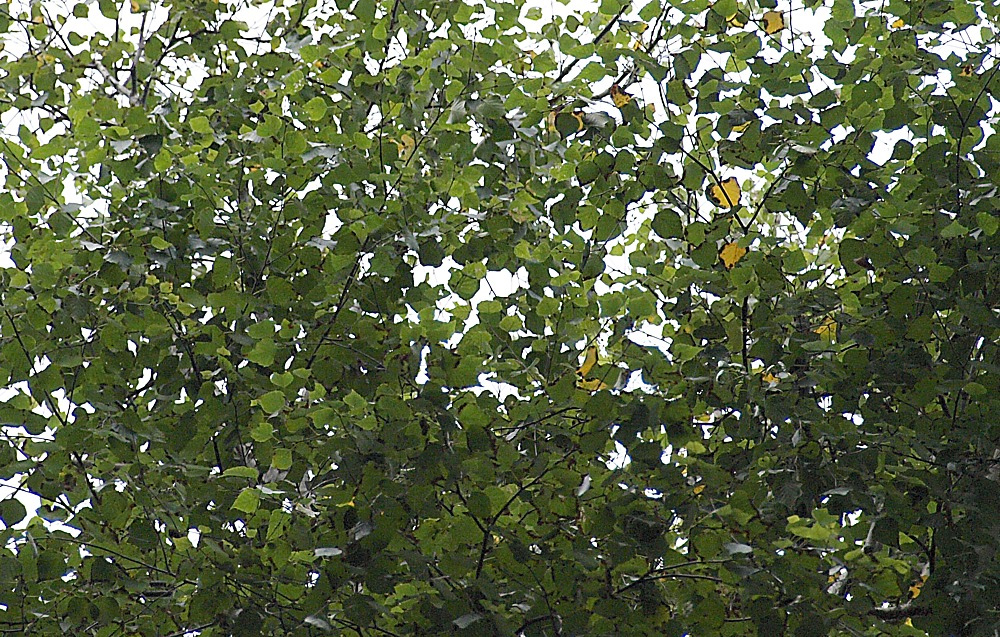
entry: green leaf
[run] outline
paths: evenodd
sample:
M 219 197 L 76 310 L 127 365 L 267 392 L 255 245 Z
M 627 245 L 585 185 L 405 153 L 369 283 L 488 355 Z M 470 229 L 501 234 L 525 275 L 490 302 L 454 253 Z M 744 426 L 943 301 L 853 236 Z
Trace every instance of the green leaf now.
M 231 508 L 248 514 L 253 514 L 258 509 L 260 500 L 260 494 L 257 489 L 248 487 L 242 490 L 235 500 Z
M 189 125 L 194 132 L 207 135 L 211 135 L 214 132 L 207 117 L 201 116 L 197 116 L 189 120 Z
M 286 406 L 284 394 L 281 390 L 273 390 L 259 397 L 255 402 L 267 413 L 274 414 L 282 410 Z
M 291 468 L 292 464 L 292 453 L 290 449 L 279 448 L 274 450 L 271 463 L 275 468 L 283 471 Z
M 265 421 L 258 424 L 251 429 L 251 438 L 258 442 L 267 442 L 272 440 L 274 436 L 274 428 L 272 424 Z
M 314 121 L 319 121 L 325 116 L 327 109 L 326 103 L 324 99 L 320 97 L 314 97 L 305 104 L 303 108 L 309 118 Z
M 996 359 L 998 293 L 996 177 L 1000 138 L 989 131 L 994 61 L 970 42 L 992 42 L 1000 28 L 996 3 L 730 0 L 635 4 L 614 0 L 553 12 L 531 4 L 276 0 L 252 27 L 237 21 L 225 2 L 172 3 L 163 23 L 152 3 L 9 2 L 0 13 L 0 113 L 6 126 L 0 232 L 7 260 L 0 272 L 0 421 L 9 440 L 0 446 L 1 480 L 19 489 L 0 502 L 5 538 L 0 574 L 12 629 L 33 634 L 154 633 L 173 607 L 171 633 L 278 634 L 292 625 L 328 635 L 351 626 L 389 634 L 662 635 L 947 635 L 996 633 L 996 425 L 1000 411 Z M 722 185 L 734 190 L 739 208 L 712 204 Z M 88 29 L 92 9 L 108 19 Z
M 233 477 L 248 478 L 254 480 L 258 479 L 258 472 L 255 468 L 243 466 L 229 467 L 222 473 L 223 477 Z
M 271 366 L 275 360 L 275 356 L 278 350 L 277 346 L 271 339 L 258 341 L 251 351 L 247 353 L 247 359 L 253 362 L 266 367 Z
M 940 236 L 943 238 L 952 238 L 968 234 L 969 229 L 956 221 L 954 221 L 940 231 Z
M 367 401 L 355 391 L 353 389 L 348 395 L 344 397 L 344 403 L 355 413 L 359 413 L 365 411 L 368 405 Z
M 986 212 L 981 212 L 977 214 L 977 220 L 984 233 L 989 236 L 993 236 L 1000 227 L 1000 220 L 998 217 Z
M 599 176 L 600 172 L 596 164 L 592 161 L 584 161 L 577 166 L 576 173 L 581 184 L 586 184 L 592 182 Z
M 680 238 L 683 234 L 683 226 L 680 219 L 676 213 L 670 210 L 660 210 L 655 215 L 652 222 L 652 229 L 663 239 Z
M 0 502 L 0 519 L 8 529 L 21 522 L 26 517 L 27 512 L 23 504 L 18 499 L 8 498 Z

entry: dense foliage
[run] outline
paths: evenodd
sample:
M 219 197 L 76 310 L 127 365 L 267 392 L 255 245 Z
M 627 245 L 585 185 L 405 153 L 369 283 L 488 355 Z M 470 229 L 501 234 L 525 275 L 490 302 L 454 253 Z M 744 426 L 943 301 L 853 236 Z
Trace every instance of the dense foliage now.
M 39 1 L 0 6 L 3 189 L 0 211 L 10 254 L 0 277 L 0 367 L 3 475 L 0 633 L 40 635 L 735 635 L 993 635 L 1000 626 L 1000 418 L 997 174 L 1000 143 L 989 123 L 1000 96 L 1000 8 L 990 0 L 695 0 L 577 3 L 556 9 L 497 0 Z

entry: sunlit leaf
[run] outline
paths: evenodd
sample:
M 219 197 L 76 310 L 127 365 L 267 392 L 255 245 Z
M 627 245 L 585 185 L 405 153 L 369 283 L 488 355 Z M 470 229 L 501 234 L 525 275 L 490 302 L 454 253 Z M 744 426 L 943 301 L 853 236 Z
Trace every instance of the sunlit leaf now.
M 592 345 L 587 348 L 584 361 L 577 371 L 577 387 L 589 391 L 597 391 L 609 388 L 609 385 L 599 378 L 589 379 L 587 377 L 597 363 L 598 357 L 598 349 L 596 345 Z
M 715 183 L 710 184 L 706 192 L 709 199 L 719 207 L 728 208 L 732 208 L 738 205 L 740 201 L 741 191 L 739 184 L 735 177 L 730 177 L 719 184 Z
M 837 322 L 831 317 L 826 317 L 822 323 L 812 331 L 828 340 L 833 340 L 836 338 L 837 328 Z
M 609 387 L 603 380 L 596 378 L 594 379 L 582 379 L 577 381 L 577 385 L 578 387 L 587 391 L 597 391 L 606 389 Z
M 774 34 L 786 27 L 783 13 L 778 11 L 769 11 L 763 14 L 761 21 L 766 34 Z
M 905 21 L 901 18 L 897 18 L 897 19 L 893 21 L 890 25 L 891 28 L 897 29 L 901 28 L 905 26 Z
M 586 349 L 584 361 L 578 369 L 577 374 L 584 378 L 588 375 L 597 362 L 598 347 L 595 345 L 591 345 Z
M 243 489 L 232 505 L 232 509 L 240 511 L 248 514 L 252 514 L 258 509 L 260 500 L 260 492 L 257 488 L 247 488 Z
M 726 244 L 719 253 L 719 256 L 726 268 L 730 269 L 747 253 L 747 249 L 742 247 L 737 243 L 732 242 Z
M 259 474 L 256 468 L 244 466 L 239 466 L 235 467 L 231 467 L 225 470 L 222 475 L 225 477 L 237 477 L 248 478 L 254 480 L 258 478 Z
M 412 135 L 405 133 L 400 136 L 398 141 L 394 141 L 398 149 L 399 157 L 404 160 L 408 160 L 414 151 L 416 145 L 415 140 Z
M 622 90 L 617 83 L 611 86 L 610 94 L 616 107 L 620 108 L 632 101 L 632 96 Z
M 923 586 L 930 577 L 924 573 L 915 583 L 910 586 L 908 590 L 910 594 L 910 599 L 916 599 L 920 594 Z

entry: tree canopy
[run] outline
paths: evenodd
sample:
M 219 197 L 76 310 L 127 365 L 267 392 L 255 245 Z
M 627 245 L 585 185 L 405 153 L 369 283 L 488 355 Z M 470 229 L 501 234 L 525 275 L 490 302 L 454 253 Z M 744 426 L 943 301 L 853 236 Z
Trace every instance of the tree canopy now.
M 8 253 L 0 284 L 1 488 L 0 634 L 101 636 L 346 635 L 967 636 L 994 635 L 1000 626 L 1000 440 L 998 208 L 1000 141 L 991 124 L 1000 100 L 1000 5 L 989 0 L 606 0 L 557 4 L 474 0 L 134 0 L 30 1 L 0 6 L 1 222 Z

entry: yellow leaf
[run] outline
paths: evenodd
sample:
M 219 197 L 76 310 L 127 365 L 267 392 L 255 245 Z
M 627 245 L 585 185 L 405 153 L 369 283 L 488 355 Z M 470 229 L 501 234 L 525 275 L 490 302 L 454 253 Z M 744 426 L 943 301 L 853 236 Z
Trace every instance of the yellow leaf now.
M 720 252 L 720 258 L 723 262 L 726 268 L 730 269 L 747 253 L 747 249 L 739 246 L 738 243 L 732 242 L 727 244 L 726 244 Z
M 615 106 L 620 108 L 627 104 L 632 100 L 632 96 L 623 91 L 618 84 L 613 84 L 610 91 L 611 96 Z
M 395 142 L 398 148 L 399 157 L 405 160 L 409 159 L 415 149 L 416 144 L 414 138 L 408 134 L 402 134 L 400 140 Z
M 921 575 L 920 579 L 912 585 L 908 589 L 911 595 L 911 599 L 916 599 L 920 595 L 921 589 L 924 584 L 928 579 L 928 575 L 924 574 L 926 575 Z
M 581 379 L 577 381 L 577 387 L 589 391 L 597 391 L 609 388 L 609 386 L 601 380 L 596 378 L 594 379 L 585 380 Z
M 748 128 L 752 123 L 752 120 L 743 123 L 732 126 L 732 131 L 738 132 L 742 132 Z
M 911 618 L 907 617 L 904 623 L 904 625 L 911 627 L 913 627 L 913 626 Z
M 768 372 L 761 377 L 763 381 L 769 384 L 777 384 L 781 381 L 779 378 Z
M 547 117 L 547 127 L 550 132 L 556 132 L 557 130 L 555 123 L 557 115 L 557 111 L 553 110 L 554 111 L 550 111 Z
M 640 40 L 636 40 L 632 45 L 632 49 L 635 51 L 639 51 L 642 47 L 642 43 Z
M 836 339 L 837 324 L 831 317 L 826 317 L 821 325 L 813 330 L 813 332 L 831 340 Z
M 741 12 L 737 11 L 730 14 L 724 15 L 725 22 L 730 27 L 739 28 L 745 26 L 746 22 L 745 16 Z M 714 9 L 714 2 L 713 4 L 713 11 Z
M 967 64 L 961 67 L 959 74 L 960 77 L 970 77 L 974 74 L 975 68 L 974 64 Z
M 137 13 L 141 10 L 140 9 L 139 3 L 135 0 L 131 0 L 131 8 L 133 13 Z
M 738 11 L 734 13 L 726 16 L 726 23 L 730 26 L 736 28 L 740 28 L 746 25 L 746 17 Z
M 767 34 L 773 34 L 785 28 L 785 22 L 782 12 L 774 11 L 767 11 L 762 18 L 762 24 L 764 29 Z
M 593 345 L 587 348 L 584 361 L 577 371 L 578 378 L 576 384 L 578 388 L 593 392 L 609 388 L 609 386 L 599 378 L 587 379 L 586 377 L 597 363 L 597 346 Z
M 739 203 L 741 192 L 739 184 L 735 177 L 731 177 L 718 184 L 711 184 L 706 191 L 708 198 L 719 207 L 728 208 L 736 207 Z
M 577 373 L 581 378 L 585 378 L 587 375 L 596 364 L 597 360 L 597 346 L 589 346 L 586 352 L 585 358 L 583 363 L 577 371 Z
M 898 18 L 890 24 L 891 29 L 892 28 L 897 29 L 901 28 L 905 26 L 905 22 L 902 18 Z
M 706 485 L 702 484 L 698 484 L 693 488 L 693 492 L 696 496 L 697 495 L 701 494 L 704 490 Z

